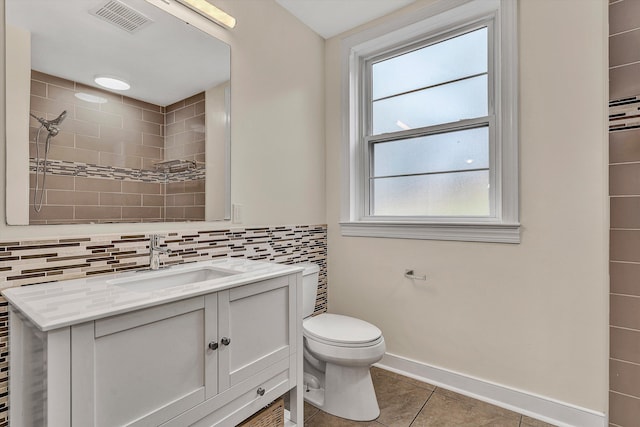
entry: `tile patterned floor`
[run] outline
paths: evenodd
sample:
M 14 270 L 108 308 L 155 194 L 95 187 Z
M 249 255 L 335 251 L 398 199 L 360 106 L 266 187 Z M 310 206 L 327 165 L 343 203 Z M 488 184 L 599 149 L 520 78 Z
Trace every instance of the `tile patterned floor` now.
M 374 367 L 371 372 L 381 412 L 376 420 L 369 422 L 356 422 L 329 415 L 306 403 L 305 404 L 305 427 L 352 427 L 356 426 L 371 427 L 536 427 L 553 427 L 551 425 L 505 409 L 492 405 L 422 382 Z

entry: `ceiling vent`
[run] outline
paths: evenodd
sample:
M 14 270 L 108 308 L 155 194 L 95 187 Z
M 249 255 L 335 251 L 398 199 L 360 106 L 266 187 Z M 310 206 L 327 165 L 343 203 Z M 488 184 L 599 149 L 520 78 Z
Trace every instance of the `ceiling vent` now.
M 95 9 L 90 10 L 89 13 L 130 33 L 134 33 L 144 27 L 153 22 L 150 18 L 141 13 L 122 2 L 118 0 L 109 0 L 104 4 Z

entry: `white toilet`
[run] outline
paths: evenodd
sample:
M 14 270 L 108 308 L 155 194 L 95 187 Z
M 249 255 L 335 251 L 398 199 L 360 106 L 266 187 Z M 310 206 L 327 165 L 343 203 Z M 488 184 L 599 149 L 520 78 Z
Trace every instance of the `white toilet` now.
M 381 360 L 385 351 L 385 343 L 381 331 L 375 326 L 362 320 L 346 316 L 325 313 L 311 318 L 314 311 L 318 284 L 319 267 L 314 264 L 298 264 L 305 268 L 303 275 L 303 308 L 304 364 L 304 397 L 306 401 L 328 413 L 347 419 L 359 421 L 369 421 L 377 418 L 380 412 L 369 370 L 372 364 Z

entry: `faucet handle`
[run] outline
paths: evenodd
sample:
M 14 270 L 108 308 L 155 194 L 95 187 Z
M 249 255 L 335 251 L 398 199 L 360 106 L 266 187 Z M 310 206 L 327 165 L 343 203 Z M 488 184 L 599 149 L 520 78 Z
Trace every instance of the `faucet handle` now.
M 164 238 L 168 237 L 166 235 L 156 234 L 150 234 L 149 237 L 150 242 L 153 247 L 157 246 L 159 244 L 159 240 L 160 238 Z

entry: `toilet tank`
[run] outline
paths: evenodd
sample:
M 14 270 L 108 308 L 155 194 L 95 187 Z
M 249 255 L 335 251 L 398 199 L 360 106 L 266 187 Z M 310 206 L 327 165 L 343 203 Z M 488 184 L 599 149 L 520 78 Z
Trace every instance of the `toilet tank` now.
M 312 315 L 315 309 L 315 305 L 318 287 L 319 269 L 318 265 L 311 263 L 301 263 L 296 265 L 304 268 L 303 274 L 302 301 L 303 308 L 302 309 L 303 318 L 305 318 Z

